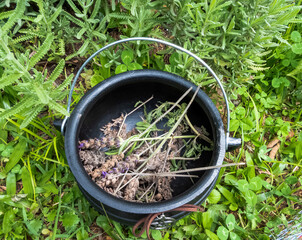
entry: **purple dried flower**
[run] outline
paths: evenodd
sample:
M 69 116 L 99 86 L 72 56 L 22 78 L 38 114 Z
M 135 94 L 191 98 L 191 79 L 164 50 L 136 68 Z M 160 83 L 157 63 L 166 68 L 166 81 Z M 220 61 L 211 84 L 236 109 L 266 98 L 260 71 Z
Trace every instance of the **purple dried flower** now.
M 124 159 L 127 161 L 131 160 L 130 159 L 128 156 Z
M 101 174 L 103 178 L 105 178 L 107 174 L 107 172 L 103 171 L 102 170 L 102 174 Z
M 84 147 L 84 143 L 80 143 L 78 146 L 79 150 L 80 149 Z
M 113 168 L 113 172 L 116 173 L 118 172 L 117 168 Z
M 108 172 L 109 174 L 114 172 L 112 170 Z

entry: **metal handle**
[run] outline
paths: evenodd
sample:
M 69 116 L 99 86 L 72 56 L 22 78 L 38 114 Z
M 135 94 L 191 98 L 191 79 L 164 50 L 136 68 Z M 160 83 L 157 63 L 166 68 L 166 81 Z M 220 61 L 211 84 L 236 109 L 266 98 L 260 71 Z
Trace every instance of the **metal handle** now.
M 196 60 L 208 70 L 217 82 L 221 89 L 226 103 L 227 113 L 227 121 L 226 142 L 226 146 L 228 146 L 229 131 L 230 119 L 229 106 L 227 96 L 221 82 L 218 77 L 215 73 L 203 60 L 193 53 L 179 46 L 169 42 L 163 40 L 151 38 L 143 37 L 136 37 L 132 38 L 129 38 L 116 41 L 105 46 L 100 49 L 90 56 L 83 64 L 78 71 L 75 77 L 71 86 L 67 104 L 67 109 L 68 113 L 70 112 L 70 108 L 72 97 L 72 93 L 74 89 L 77 80 L 80 74 L 86 65 L 97 55 L 107 49 L 118 44 L 126 42 L 137 41 L 148 41 L 160 43 L 166 45 L 167 45 L 187 54 L 194 58 Z M 69 117 L 65 117 L 62 123 L 61 129 L 61 133 L 63 134 L 65 125 L 68 118 Z

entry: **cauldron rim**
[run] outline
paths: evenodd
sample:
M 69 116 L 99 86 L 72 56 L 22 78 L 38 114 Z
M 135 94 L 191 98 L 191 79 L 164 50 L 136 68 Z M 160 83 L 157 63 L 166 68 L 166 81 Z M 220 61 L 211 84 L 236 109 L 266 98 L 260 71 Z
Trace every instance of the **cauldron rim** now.
M 219 169 L 208 170 L 202 177 L 204 180 L 199 182 L 205 183 L 200 187 L 201 183 L 197 183 L 183 194 L 176 196 L 169 200 L 152 203 L 140 203 L 127 201 L 116 197 L 106 192 L 95 183 L 86 172 L 83 167 L 79 158 L 77 144 L 78 140 L 79 128 L 83 119 L 84 112 L 92 108 L 92 104 L 111 91 L 126 84 L 135 83 L 135 81 L 147 81 L 151 79 L 159 84 L 171 85 L 185 91 L 192 86 L 192 92 L 196 90 L 196 85 L 177 75 L 159 70 L 144 70 L 137 70 L 125 72 L 111 77 L 105 80 L 94 87 L 84 95 L 75 107 L 66 125 L 65 140 L 65 151 L 69 166 L 78 184 L 85 189 L 85 191 L 98 201 L 110 207 L 121 211 L 138 214 L 147 214 L 167 211 L 173 209 L 190 202 L 197 198 L 207 189 L 212 182 L 216 180 L 219 173 Z M 202 108 L 206 110 L 207 117 L 212 120 L 215 127 L 216 141 L 211 162 L 216 162 L 216 165 L 221 165 L 226 151 L 225 140 L 225 134 L 223 124 L 219 113 L 216 107 L 209 97 L 203 91 L 199 90 L 196 98 L 201 99 L 203 104 Z

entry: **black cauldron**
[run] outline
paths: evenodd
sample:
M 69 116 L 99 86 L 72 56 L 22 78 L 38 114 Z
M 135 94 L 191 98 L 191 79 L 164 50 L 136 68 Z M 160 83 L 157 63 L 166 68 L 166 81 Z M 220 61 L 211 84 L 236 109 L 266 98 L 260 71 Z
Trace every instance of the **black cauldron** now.
M 196 173 L 199 177 L 193 184 L 189 178 L 175 178 L 172 183 L 173 199 L 152 203 L 144 203 L 132 202 L 120 199 L 106 192 L 95 183 L 85 171 L 78 153 L 78 141 L 91 138 L 100 138 L 100 128 L 123 113 L 131 112 L 136 102 L 145 100 L 152 96 L 152 100 L 146 104 L 147 109 L 153 109 L 158 101 L 177 101 L 191 86 L 192 89 L 182 102 L 189 103 L 197 87 L 192 83 L 177 75 L 157 70 L 136 70 L 119 74 L 109 78 L 100 83 L 87 92 L 75 107 L 68 119 L 66 118 L 62 127 L 65 137 L 65 151 L 69 166 L 81 190 L 89 202 L 101 213 L 105 211 L 108 216 L 114 220 L 131 226 L 148 214 L 168 211 L 189 203 L 199 205 L 207 198 L 214 186 L 220 169 L 213 169 Z M 210 138 L 214 142 L 212 151 L 204 151 L 199 160 L 190 161 L 188 168 L 222 165 L 226 150 L 231 150 L 241 145 L 240 139 L 229 138 L 225 132 L 222 120 L 216 107 L 208 96 L 200 89 L 187 114 L 193 124 L 199 126 L 203 125 L 210 134 Z M 143 116 L 143 108 L 130 115 L 126 120 L 127 127 L 134 127 L 136 122 L 141 121 L 140 116 Z M 188 213 L 171 211 L 164 214 L 170 223 L 183 217 Z

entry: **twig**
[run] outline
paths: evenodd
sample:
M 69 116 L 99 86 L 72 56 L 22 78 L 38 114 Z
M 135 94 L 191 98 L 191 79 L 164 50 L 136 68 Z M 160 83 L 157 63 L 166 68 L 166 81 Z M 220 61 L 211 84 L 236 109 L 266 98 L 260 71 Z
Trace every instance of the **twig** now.
M 184 173 L 188 172 L 201 171 L 215 169 L 225 167 L 235 166 L 239 166 L 246 165 L 246 163 L 242 162 L 238 163 L 234 163 L 218 165 L 214 166 L 202 167 L 189 169 L 173 171 L 173 172 L 152 173 L 148 173 L 138 172 L 140 173 L 135 172 L 122 174 L 120 175 L 131 175 L 144 176 L 148 176 L 167 177 L 196 177 L 196 175 L 189 175 L 177 174 L 180 173 Z
M 136 175 L 132 178 L 125 184 L 119 189 L 122 189 L 124 187 L 131 181 L 135 178 L 138 177 L 145 177 L 149 176 L 164 177 L 195 177 L 195 178 L 200 176 L 195 175 L 179 174 L 173 173 L 175 172 L 171 172 L 153 173 L 145 173 L 141 172 L 137 173 L 138 172 L 134 172 L 130 173 L 127 173 L 121 174 L 118 176 L 127 175 Z
M 207 142 L 211 144 L 213 144 L 213 141 L 206 136 L 201 132 L 198 131 L 193 125 L 189 119 L 187 115 L 188 114 L 185 114 L 185 118 L 188 124 L 192 130 L 197 136 L 201 138 Z M 181 109 L 181 106 L 178 104 L 177 106 Z M 173 104 L 173 102 L 168 102 L 169 104 Z
M 157 123 L 162 119 L 177 106 L 178 103 L 191 91 L 192 87 L 190 87 L 177 101 L 174 105 L 169 108 L 171 109 L 169 109 L 162 115 L 157 119 L 144 131 L 139 135 L 139 139 L 140 138 L 146 133 Z M 122 153 L 125 154 L 126 150 L 127 152 L 131 146 L 132 148 L 133 143 L 130 143 L 128 146 Z
M 117 188 L 115 189 L 114 194 L 115 196 L 116 194 L 120 189 L 120 185 L 121 186 L 126 176 L 126 173 L 121 180 Z M 128 170 L 128 168 L 126 171 L 127 174 Z
M 153 175 L 158 176 L 163 176 L 161 175 L 169 176 L 170 173 L 174 174 L 181 173 L 189 172 L 200 171 L 215 169 L 224 167 L 237 166 L 246 165 L 246 163 L 245 162 L 241 162 L 239 163 L 232 163 L 219 165 L 213 166 L 203 167 L 187 169 L 183 170 L 179 170 L 171 172 L 160 173 L 156 173 Z
M 121 125 L 119 130 L 117 136 L 118 137 L 124 124 L 127 117 L 137 110 L 148 102 L 153 99 L 153 96 L 152 96 L 144 102 L 142 103 L 134 109 L 129 113 L 126 114 Z
M 135 138 L 129 141 L 130 142 L 144 141 L 153 140 L 157 140 L 170 139 L 174 140 L 172 139 L 179 139 L 194 138 L 197 136 L 195 135 L 190 135 L 174 136 L 168 137 L 166 138 L 161 136 L 157 137 L 153 137 L 139 138 Z M 162 134 L 165 135 L 167 134 Z
M 137 175 L 136 175 L 133 177 L 124 184 L 125 185 L 119 186 L 122 184 L 120 183 L 115 192 L 115 193 L 119 190 L 124 188 L 126 186 L 133 180 L 139 176 Z M 128 171 L 127 169 L 126 173 L 118 175 L 119 176 L 125 175 L 123 176 L 130 175 L 135 175 L 133 174 L 127 173 Z M 148 169 L 144 169 L 141 173 L 142 173 Z M 124 179 L 124 177 L 122 181 L 123 183 Z
M 154 181 L 150 186 L 151 187 L 147 187 L 149 188 L 139 197 L 138 201 L 140 201 L 151 189 L 155 183 Z
M 168 148 L 165 156 L 163 165 L 161 173 L 162 172 L 163 172 L 165 168 L 166 164 L 169 154 L 169 153 L 171 149 L 171 144 L 173 140 L 173 138 L 171 138 L 169 144 L 168 143 Z
M 175 124 L 168 132 L 167 136 L 162 141 L 153 153 L 149 156 L 148 160 L 145 161 L 136 171 L 138 172 L 154 155 L 158 153 L 167 140 L 173 133 L 179 125 L 182 120 L 183 120 L 184 116 L 193 102 L 200 88 L 200 86 L 198 86 L 192 97 L 190 101 L 187 105 L 183 112 Z M 178 104 L 177 102 L 174 104 Z M 167 113 L 166 111 L 165 115 Z M 163 116 L 162 114 L 161 118 Z
M 196 160 L 200 158 L 200 157 L 189 158 L 183 157 L 171 157 L 167 159 L 170 160 Z

